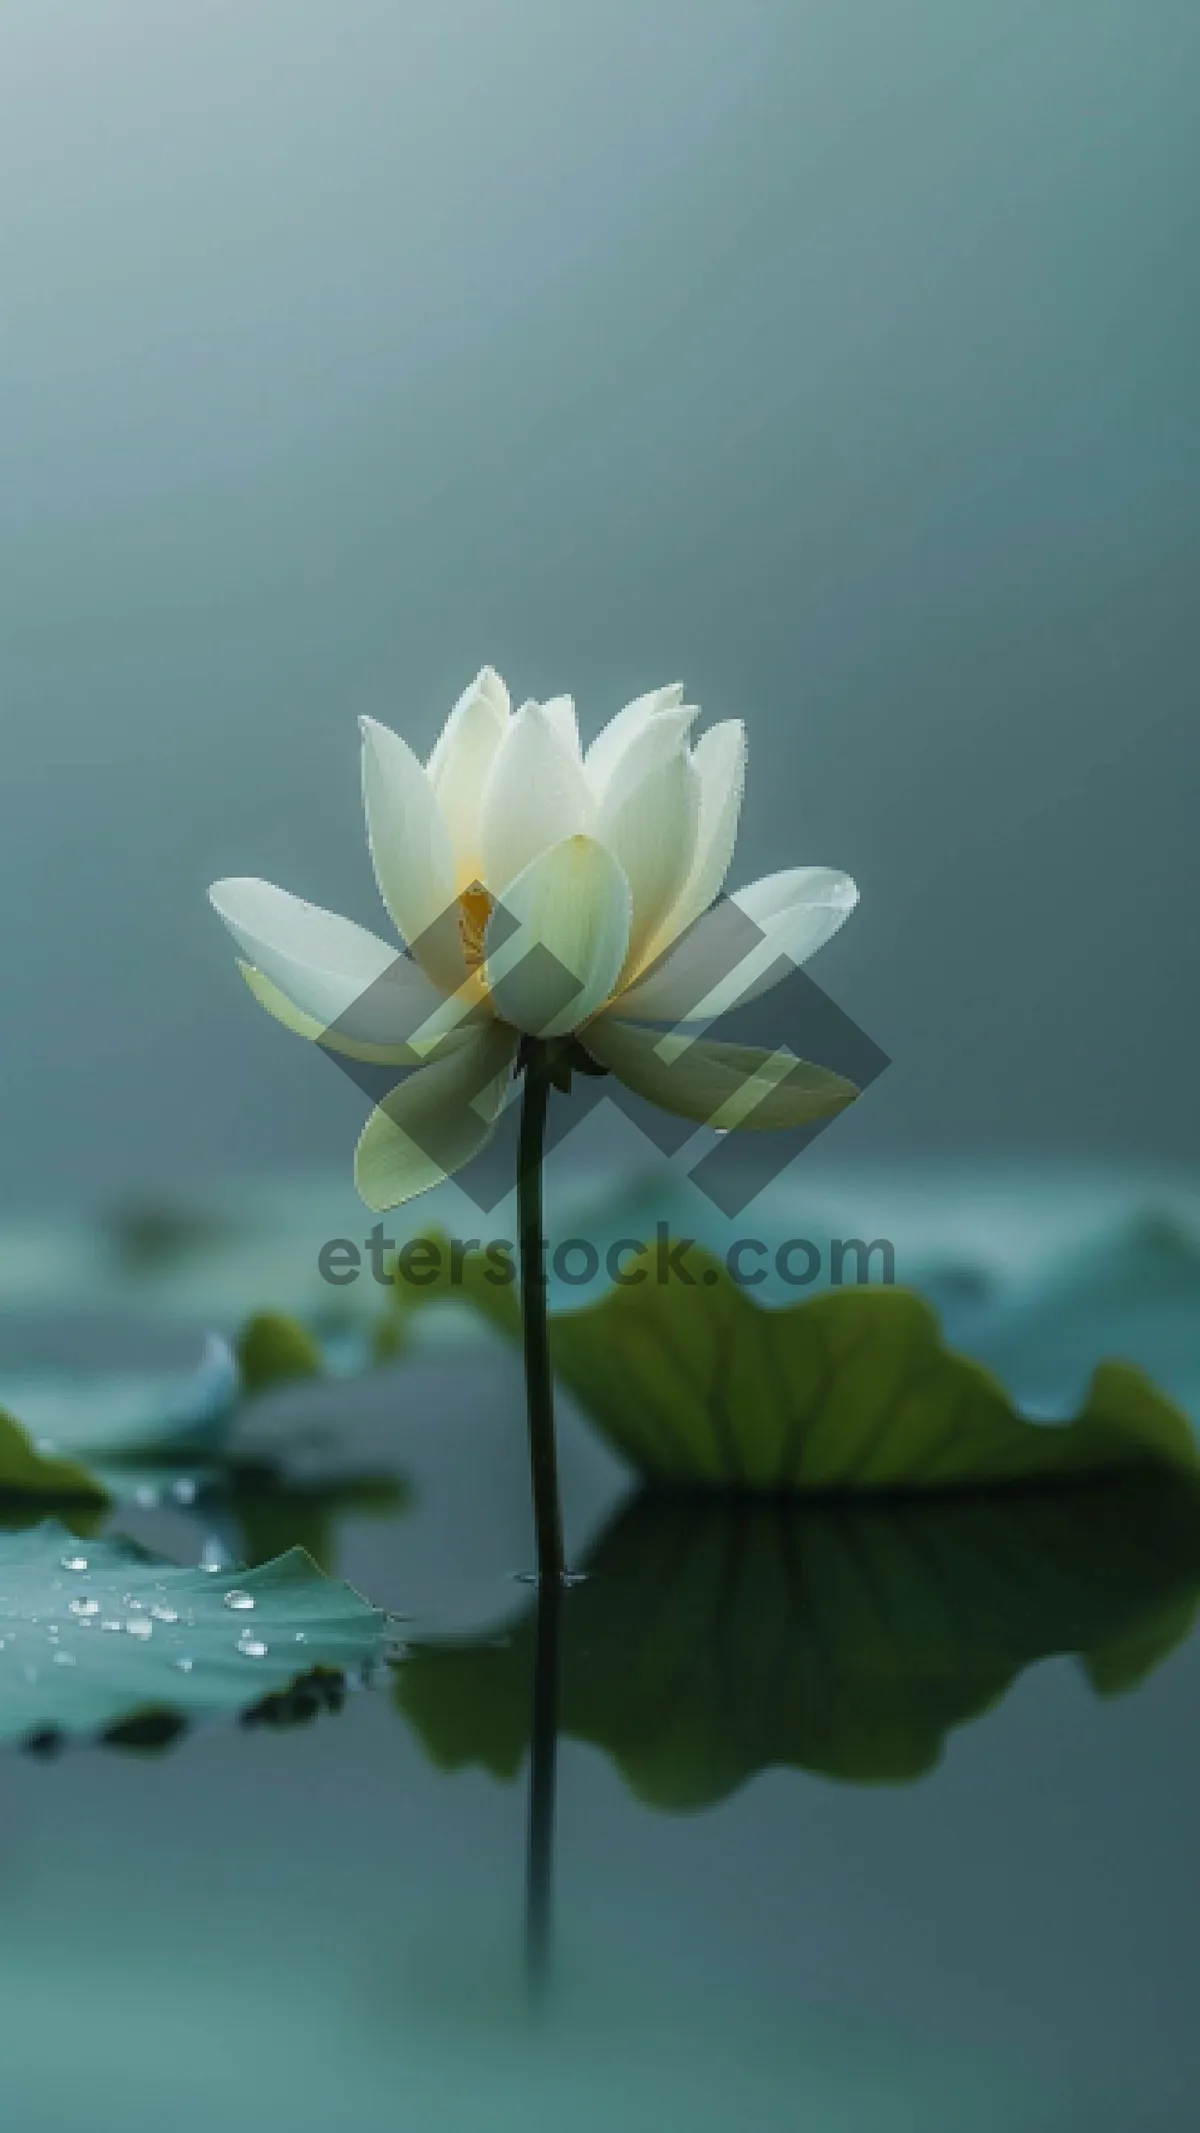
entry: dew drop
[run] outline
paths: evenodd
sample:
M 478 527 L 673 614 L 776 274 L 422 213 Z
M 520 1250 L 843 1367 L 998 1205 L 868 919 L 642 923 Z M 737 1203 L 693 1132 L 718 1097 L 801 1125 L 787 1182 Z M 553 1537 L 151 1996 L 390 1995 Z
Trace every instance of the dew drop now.
M 166 1604 L 160 1603 L 153 1603 L 149 1611 L 154 1619 L 164 1623 L 171 1624 L 177 1623 L 179 1619 L 178 1612 Z
M 86 1618 L 97 1615 L 100 1610 L 99 1602 L 92 1598 L 82 1597 L 73 1599 L 69 1603 L 69 1611 L 77 1617 Z
M 147 1616 L 134 1616 L 127 1620 L 124 1626 L 127 1633 L 142 1641 L 146 1640 L 152 1635 L 153 1625 Z
M 89 1566 L 88 1559 L 82 1555 L 66 1556 L 61 1559 L 61 1567 L 68 1571 L 77 1573 L 86 1572 Z
M 238 1641 L 238 1648 L 244 1655 L 260 1659 L 268 1654 L 268 1646 L 264 1641 L 245 1632 Z
M 116 1619 L 105 1619 L 100 1622 L 100 1627 L 103 1631 L 112 1632 L 119 1632 L 122 1628 L 122 1623 Z
M 171 1493 L 173 1499 L 176 1503 L 186 1506 L 194 1503 L 197 1495 L 197 1483 L 190 1477 L 181 1477 L 172 1484 Z
M 77 1663 L 74 1655 L 66 1649 L 59 1649 L 54 1654 L 54 1663 L 63 1666 L 73 1666 Z
M 139 1507 L 148 1508 L 153 1508 L 159 1503 L 159 1492 L 152 1484 L 138 1484 L 134 1491 L 134 1500 Z
M 225 1594 L 224 1603 L 226 1607 L 235 1611 L 245 1611 L 253 1609 L 255 1603 L 253 1597 L 248 1593 L 239 1589 L 233 1589 Z
M 307 1636 L 305 1632 L 301 1631 L 295 1633 L 294 1641 L 301 1643 L 307 1642 Z
M 191 1657 L 184 1656 L 176 1659 L 172 1662 L 176 1669 L 184 1673 L 190 1673 L 195 1663 Z
M 206 1572 L 217 1573 L 228 1567 L 227 1555 L 223 1543 L 217 1537 L 209 1537 L 203 1544 L 200 1562 L 200 1567 Z

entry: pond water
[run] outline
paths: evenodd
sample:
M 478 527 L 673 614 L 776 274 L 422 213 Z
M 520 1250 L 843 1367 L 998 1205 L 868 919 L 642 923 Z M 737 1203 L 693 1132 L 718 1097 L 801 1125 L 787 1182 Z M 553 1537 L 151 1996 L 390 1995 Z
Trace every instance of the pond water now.
M 240 2127 L 441 2129 L 811 2127 L 826 2133 L 1009 2129 L 1158 2133 L 1189 2127 L 1200 2062 L 1194 1954 L 1200 1656 L 1186 1596 L 1125 1609 L 1123 1596 L 1173 1544 L 1170 1510 L 1108 1485 L 1069 1511 L 1061 1494 L 1006 1507 L 977 1498 L 941 1510 L 632 1503 L 629 1479 L 565 1399 L 560 1428 L 570 1556 L 591 1574 L 563 1597 L 557 1730 L 542 1707 L 532 1872 L 546 1878 L 530 1951 L 530 1763 L 538 1648 L 520 1372 L 508 1352 L 479 1344 L 427 1354 L 358 1379 L 286 1389 L 262 1402 L 233 1483 L 189 1493 L 145 1477 L 107 1524 L 187 1564 L 209 1553 L 251 1565 L 295 1541 L 398 1617 L 408 1656 L 343 1696 L 300 1698 L 249 1723 L 200 1724 L 168 1743 L 5 1752 L 0 1854 L 0 2010 L 6 2123 L 27 2133 Z
M 1046 1659 L 947 1737 L 943 1757 L 919 1778 L 854 1782 L 789 1767 L 741 1778 L 737 1741 L 723 1738 L 749 1692 L 719 1670 L 756 1661 L 754 1624 L 732 1633 L 727 1612 L 746 1601 L 726 1563 L 724 1589 L 699 1574 L 676 1596 L 663 1586 L 686 1543 L 687 1510 L 646 1576 L 619 1563 L 566 1595 L 565 1611 L 592 1609 L 593 1632 L 564 1644 L 563 1726 L 587 1723 L 587 1663 L 613 1609 L 638 1681 L 642 1742 L 613 1717 L 606 1748 L 567 1736 L 559 1742 L 549 1978 L 532 1992 L 525 1961 L 528 1643 L 507 1708 L 509 1677 L 486 1668 L 518 1648 L 532 1596 L 513 1576 L 530 1562 L 516 1368 L 491 1355 L 411 1364 L 338 1391 L 339 1459 L 363 1474 L 402 1474 L 411 1495 L 402 1511 L 332 1512 L 324 1542 L 330 1566 L 410 1620 L 406 1632 L 473 1640 L 479 1695 L 427 1679 L 405 1712 L 406 1669 L 302 1724 L 202 1727 L 158 1754 L 89 1746 L 4 1759 L 2 2014 L 10 2122 L 31 2129 L 233 2125 L 470 2127 L 780 2124 L 844 2128 L 1184 2126 L 1199 2055 L 1192 1972 L 1200 1653 L 1186 1643 L 1134 1694 L 1098 1697 L 1073 1657 Z M 576 1559 L 619 1505 L 622 1478 L 568 1413 L 563 1453 Z M 218 1509 L 122 1513 L 125 1528 L 187 1560 Z M 923 1754 L 930 1685 L 875 1656 L 894 1734 L 915 1731 Z M 273 1401 L 270 1424 L 317 1430 L 330 1395 L 310 1389 Z M 310 1498 L 290 1510 L 285 1494 L 271 1509 L 271 1538 L 319 1538 Z M 662 1653 L 661 1707 L 644 1664 L 659 1612 L 683 1605 Z M 873 1755 L 870 1700 L 847 1724 L 865 1765 Z M 602 1593 L 607 1578 L 638 1580 L 635 1596 Z M 823 1627 L 834 1668 L 841 1639 L 832 1614 Z M 467 1757 L 519 1763 L 501 1778 Z M 766 1669 L 751 1696 L 783 1694 Z M 826 1697 L 852 1696 L 855 1684 L 829 1678 Z

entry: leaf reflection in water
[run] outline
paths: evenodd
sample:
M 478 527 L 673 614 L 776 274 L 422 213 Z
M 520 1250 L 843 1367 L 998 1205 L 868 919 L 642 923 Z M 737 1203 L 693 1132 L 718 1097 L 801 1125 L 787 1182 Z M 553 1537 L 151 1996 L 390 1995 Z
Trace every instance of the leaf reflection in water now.
M 1079 1654 L 1092 1687 L 1102 1695 L 1134 1688 L 1190 1631 L 1200 1594 L 1200 1492 L 1146 1475 L 1120 1484 L 901 1503 L 685 1500 L 644 1492 L 624 1507 L 590 1554 L 588 1579 L 562 1599 L 561 1732 L 605 1750 L 640 1800 L 679 1813 L 716 1803 L 764 1768 L 784 1765 L 855 1783 L 902 1783 L 922 1777 L 939 1761 L 948 1731 L 995 1706 L 1026 1667 L 1052 1654 Z M 472 1639 L 420 1644 L 395 1677 L 398 1703 L 438 1766 L 482 1765 L 501 1779 L 517 1775 L 529 1743 L 536 1614 L 532 1608 Z

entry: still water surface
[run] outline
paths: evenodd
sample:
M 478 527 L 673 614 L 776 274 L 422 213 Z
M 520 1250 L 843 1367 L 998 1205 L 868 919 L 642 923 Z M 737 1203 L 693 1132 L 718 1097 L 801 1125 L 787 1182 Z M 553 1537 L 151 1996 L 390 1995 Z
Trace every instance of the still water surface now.
M 562 1447 L 572 1555 L 597 1567 L 565 1600 L 547 1977 L 531 1991 L 526 1952 L 528 1749 L 535 1645 L 522 1433 L 521 1381 L 509 1357 L 483 1350 L 272 1398 L 257 1426 L 263 1440 L 307 1447 L 302 1491 L 244 1486 L 240 1503 L 118 1511 L 115 1524 L 184 1561 L 208 1541 L 248 1560 L 300 1539 L 374 1600 L 401 1613 L 411 1655 L 394 1676 L 301 1723 L 201 1728 L 154 1755 L 97 1746 L 3 1757 L 0 2025 L 9 2123 L 26 2133 L 231 2127 L 456 2129 L 793 2126 L 838 2133 L 1005 2127 L 1151 2133 L 1188 2126 L 1200 2062 L 1193 1957 L 1200 1649 L 1184 1637 L 1136 1689 L 1100 1694 L 1137 1670 L 1093 1567 L 1120 1538 L 1115 1495 L 1084 1538 L 1045 1509 L 1033 1539 L 966 1505 L 935 1531 L 822 1514 L 729 1525 L 698 1507 L 623 1509 L 628 1482 L 568 1411 Z M 403 1489 L 351 1486 L 320 1508 L 330 1458 L 342 1475 L 401 1478 Z

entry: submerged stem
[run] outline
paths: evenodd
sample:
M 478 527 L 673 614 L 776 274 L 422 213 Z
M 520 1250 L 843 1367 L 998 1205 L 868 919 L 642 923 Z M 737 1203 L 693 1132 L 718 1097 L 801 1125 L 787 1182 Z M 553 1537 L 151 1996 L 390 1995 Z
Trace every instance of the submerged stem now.
M 553 1383 L 549 1345 L 542 1193 L 542 1166 L 550 1084 L 544 1046 L 530 1043 L 526 1060 L 518 1148 L 518 1213 L 522 1316 L 531 1470 L 539 1578 L 557 1583 L 563 1576 L 564 1562 L 553 1404 Z
M 559 1654 L 563 1586 L 558 1579 L 542 1579 L 537 1592 L 535 1663 L 531 1725 L 526 1882 L 526 1959 L 528 1986 L 535 2003 L 543 1997 L 549 1981 L 553 1914 L 553 1865 L 559 1686 Z

